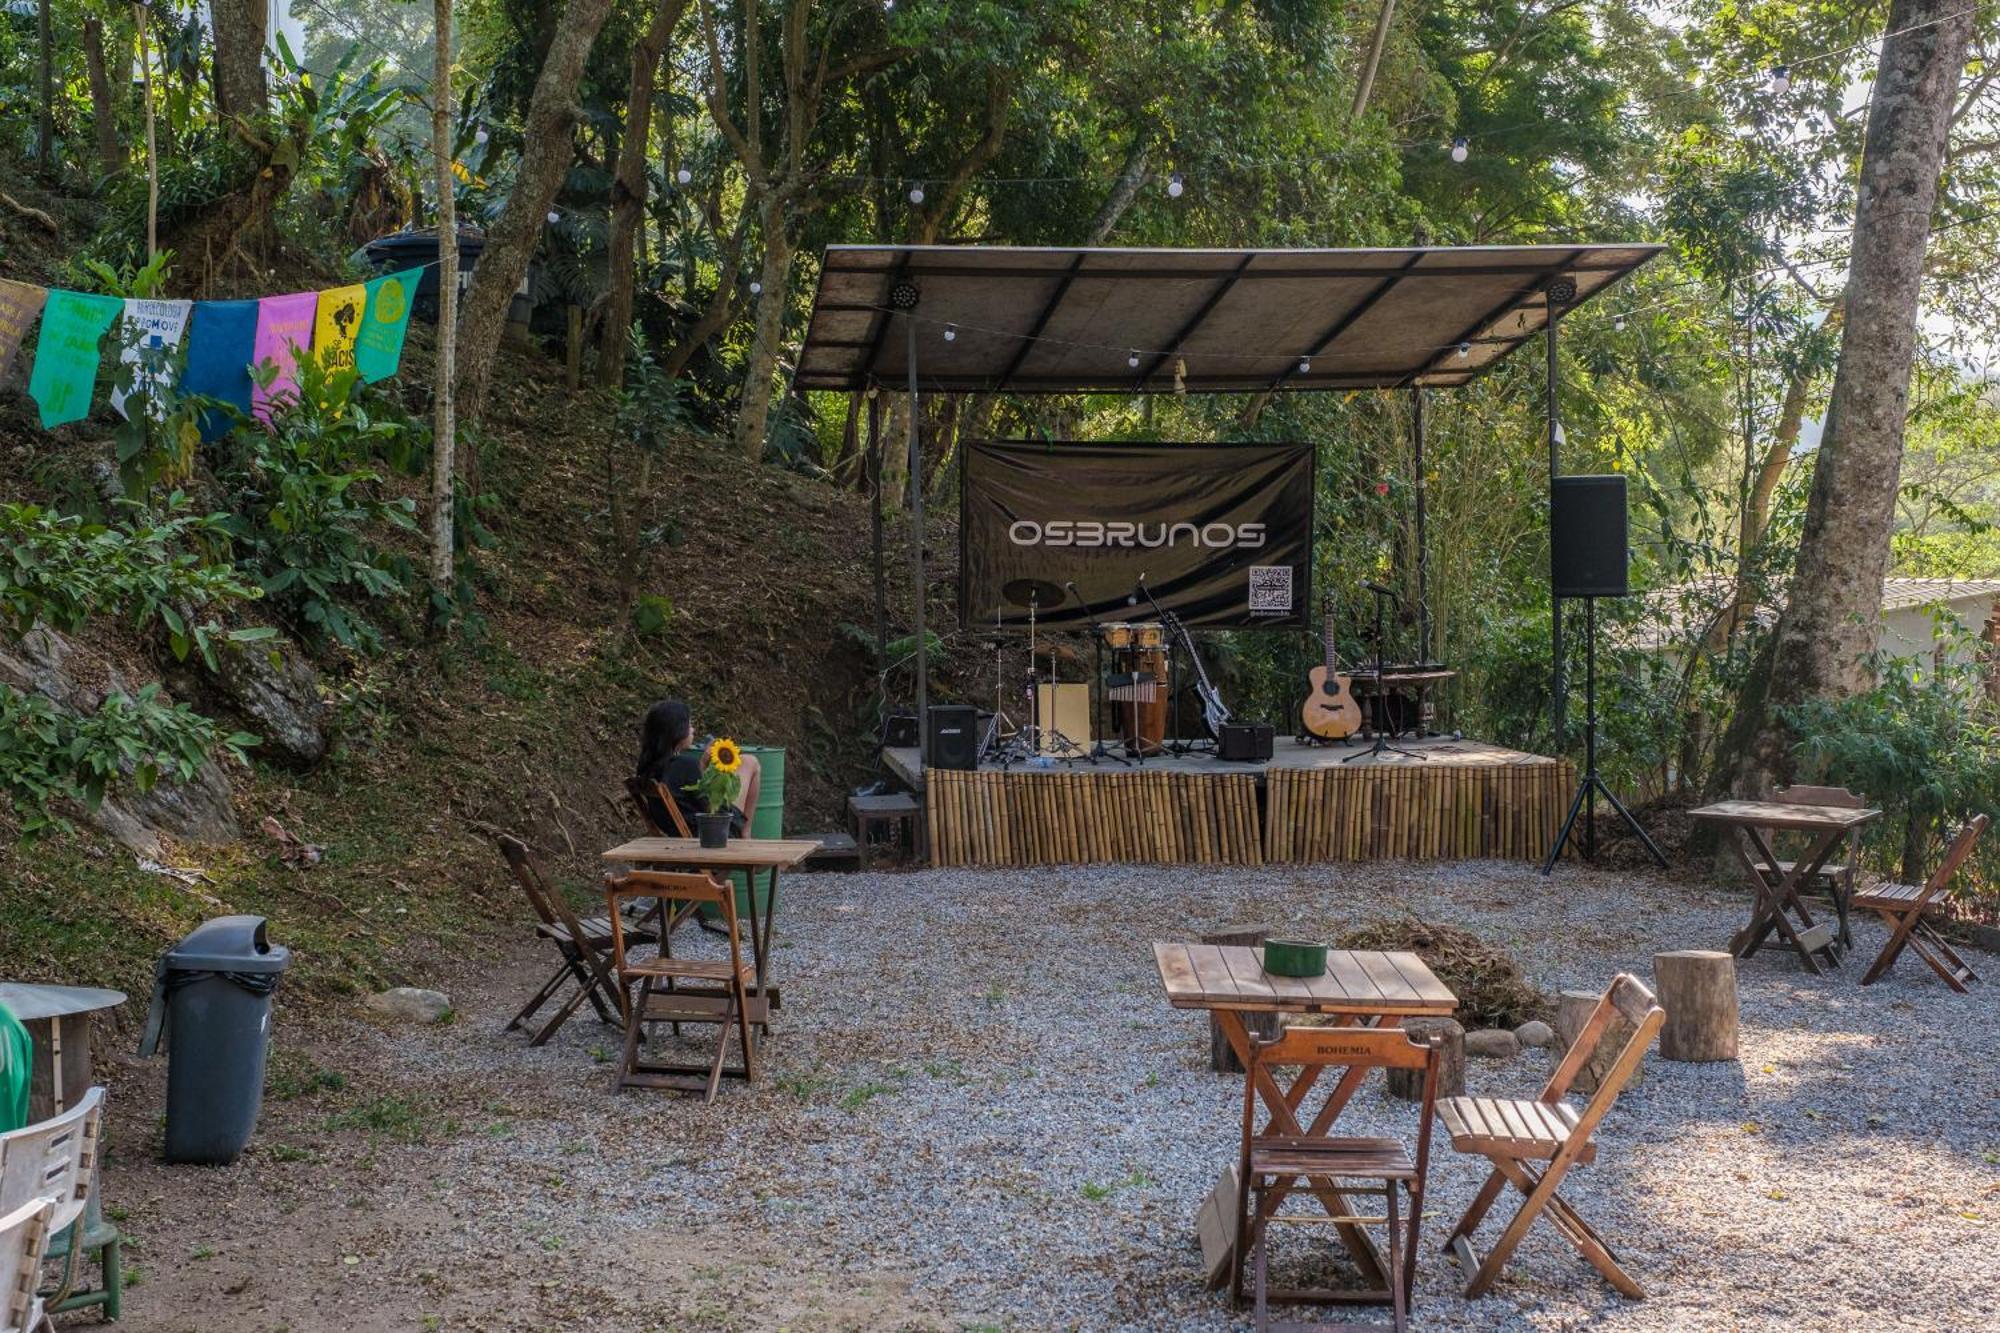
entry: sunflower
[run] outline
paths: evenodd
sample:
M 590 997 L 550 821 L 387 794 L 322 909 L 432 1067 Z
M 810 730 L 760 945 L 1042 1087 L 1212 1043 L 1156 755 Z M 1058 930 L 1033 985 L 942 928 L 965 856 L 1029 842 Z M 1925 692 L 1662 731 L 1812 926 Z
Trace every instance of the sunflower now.
M 707 763 L 722 772 L 734 774 L 739 769 L 741 760 L 741 750 L 732 739 L 718 738 L 710 744 L 706 755 Z

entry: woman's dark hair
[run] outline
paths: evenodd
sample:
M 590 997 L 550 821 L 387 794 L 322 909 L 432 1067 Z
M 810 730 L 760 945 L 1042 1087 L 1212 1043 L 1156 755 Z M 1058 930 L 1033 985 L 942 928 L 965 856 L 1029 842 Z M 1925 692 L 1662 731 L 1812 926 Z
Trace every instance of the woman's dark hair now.
M 640 750 L 636 770 L 638 777 L 651 779 L 657 778 L 678 745 L 690 733 L 691 723 L 688 705 L 680 699 L 667 699 L 655 703 L 646 713 L 643 724 Z

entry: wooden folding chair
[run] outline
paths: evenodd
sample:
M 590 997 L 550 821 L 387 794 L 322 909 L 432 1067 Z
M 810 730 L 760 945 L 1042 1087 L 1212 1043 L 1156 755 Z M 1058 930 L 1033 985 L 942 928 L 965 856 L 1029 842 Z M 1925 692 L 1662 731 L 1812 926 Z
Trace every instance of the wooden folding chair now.
M 635 776 L 626 779 L 625 788 L 629 798 L 655 837 L 693 838 L 683 813 L 663 783 Z M 669 825 L 664 828 L 655 817 L 650 798 L 655 799 L 668 817 Z
M 1476 1300 L 1489 1289 L 1535 1219 L 1546 1212 L 1554 1227 L 1625 1297 L 1641 1300 L 1644 1291 L 1619 1265 L 1608 1245 L 1556 1191 L 1569 1168 L 1593 1162 L 1597 1151 L 1591 1137 L 1664 1023 L 1665 1013 L 1647 987 L 1630 974 L 1620 973 L 1602 996 L 1579 1035 L 1536 1100 L 1449 1097 L 1436 1103 L 1455 1151 L 1487 1157 L 1495 1167 L 1444 1245 L 1469 1276 L 1464 1297 Z M 1570 1085 L 1597 1045 L 1615 1013 L 1635 1029 L 1581 1113 L 1564 1099 Z M 1490 1251 L 1482 1257 L 1472 1243 L 1474 1233 L 1506 1184 L 1512 1184 L 1525 1199 Z
M 55 1197 L 37 1197 L 0 1211 L 0 1285 L 0 1333 L 32 1333 L 53 1327 L 38 1291 L 39 1274 L 54 1228 L 51 1222 L 60 1202 Z
M 1402 1028 L 1320 1027 L 1293 1026 L 1268 1042 L 1252 1039 L 1245 1080 L 1242 1147 L 1238 1167 L 1237 1233 L 1233 1293 L 1241 1301 L 1245 1263 L 1253 1270 L 1255 1325 L 1259 1333 L 1268 1328 L 1268 1300 L 1326 1303 L 1389 1303 L 1397 1333 L 1406 1327 L 1427 1167 L 1439 1052 L 1436 1043 L 1419 1044 Z M 1350 1071 L 1387 1068 L 1422 1070 L 1422 1102 L 1416 1157 L 1413 1162 L 1399 1141 L 1385 1138 L 1350 1138 L 1259 1132 L 1259 1087 L 1282 1066 L 1299 1066 L 1302 1080 L 1331 1065 Z M 1387 1242 L 1386 1289 L 1292 1287 L 1273 1290 L 1268 1285 L 1267 1229 L 1272 1223 L 1329 1225 L 1348 1229 L 1371 1223 L 1385 1227 Z M 1285 1196 L 1297 1188 L 1331 1206 L 1313 1214 L 1288 1215 L 1279 1211 Z M 1381 1197 L 1382 1215 L 1353 1214 L 1344 1200 L 1351 1196 Z M 1398 1209 L 1398 1187 L 1408 1195 L 1407 1223 Z
M 620 878 L 607 876 L 605 883 L 612 933 L 612 963 L 621 990 L 637 985 L 627 1002 L 624 1051 L 613 1090 L 637 1086 L 701 1092 L 712 1102 L 724 1074 L 750 1081 L 757 1077 L 755 1024 L 762 1021 L 761 1009 L 753 1018 L 749 989 L 756 981 L 755 963 L 743 955 L 733 886 L 708 874 L 634 870 Z M 719 913 L 727 940 L 728 958 L 720 960 L 687 959 L 666 954 L 637 960 L 628 957 L 621 909 L 625 901 L 646 898 L 678 906 L 711 904 Z M 687 1024 L 716 1024 L 719 1034 L 714 1058 L 706 1065 L 646 1063 L 641 1057 L 647 1023 Z M 742 1045 L 742 1065 L 726 1066 L 732 1032 Z
M 1891 928 L 1890 940 L 1862 979 L 1863 986 L 1874 983 L 1889 971 L 1905 945 L 1911 946 L 1954 991 L 1967 993 L 1966 982 L 1979 980 L 1977 975 L 1923 916 L 1927 908 L 1942 893 L 1990 822 L 1986 814 L 1978 814 L 1958 831 L 1935 872 L 1920 886 L 1883 884 L 1855 896 L 1854 906 L 1876 911 Z
M 531 1046 L 544 1045 L 581 1004 L 588 1001 L 602 1022 L 616 1025 L 623 1020 L 623 996 L 604 954 L 613 945 L 613 924 L 601 915 L 579 920 L 562 893 L 550 885 L 525 841 L 503 834 L 496 840 L 513 876 L 538 918 L 537 936 L 550 940 L 562 959 L 554 973 L 507 1024 L 505 1031 L 526 1027 L 533 1016 L 572 982 L 577 989 L 530 1039 Z M 660 931 L 635 922 L 627 924 L 629 944 L 659 944 Z
M 1851 830 L 1845 838 L 1845 857 L 1839 866 L 1823 866 L 1807 883 L 1806 887 L 1826 894 L 1835 907 L 1838 924 L 1837 937 L 1843 948 L 1852 948 L 1849 912 L 1858 877 L 1859 833 Z M 1851 809 L 1861 809 L 1866 803 L 1863 797 L 1843 787 L 1806 785 L 1774 788 L 1771 798 L 1774 802 Z M 1760 855 L 1755 858 L 1757 870 L 1771 884 L 1778 884 L 1795 869 L 1797 863 L 1790 859 L 1767 860 Z
M 57 1115 L 0 1136 L 0 1213 L 10 1214 L 24 1202 L 45 1199 L 54 1201 L 46 1223 L 49 1239 L 82 1222 L 95 1181 L 105 1089 L 93 1086 L 74 1106 Z M 46 1305 L 58 1308 L 68 1295 L 73 1279 L 77 1237 L 72 1236 L 63 1283 Z M 27 1272 L 28 1296 L 34 1298 L 39 1272 L 37 1267 Z M 0 1288 L 0 1299 L 4 1299 L 9 1289 Z

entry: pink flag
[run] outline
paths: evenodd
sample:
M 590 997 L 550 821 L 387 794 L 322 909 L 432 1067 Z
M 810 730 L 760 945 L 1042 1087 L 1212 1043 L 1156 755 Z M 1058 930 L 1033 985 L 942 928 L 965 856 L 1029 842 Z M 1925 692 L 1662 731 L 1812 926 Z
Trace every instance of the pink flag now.
M 298 370 L 296 356 L 310 351 L 318 298 L 316 291 L 261 298 L 253 348 L 253 360 L 261 373 L 274 366 L 276 371 L 267 388 L 260 384 L 252 388 L 253 414 L 259 421 L 268 423 L 274 399 L 295 400 Z

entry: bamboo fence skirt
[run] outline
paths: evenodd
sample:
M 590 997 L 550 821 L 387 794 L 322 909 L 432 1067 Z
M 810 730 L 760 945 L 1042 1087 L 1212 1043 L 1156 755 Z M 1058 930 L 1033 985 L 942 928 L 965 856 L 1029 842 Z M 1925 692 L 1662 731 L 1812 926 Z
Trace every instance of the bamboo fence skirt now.
M 1545 855 L 1573 792 L 1575 768 L 1564 760 L 1497 765 L 1385 764 L 1343 768 L 1266 770 L 1262 792 L 1257 773 L 1099 772 L 973 772 L 927 769 L 925 803 L 933 861 L 939 865 L 1022 865 L 1104 862 L 1143 862 L 1245 865 L 1379 859 L 1538 859 Z

